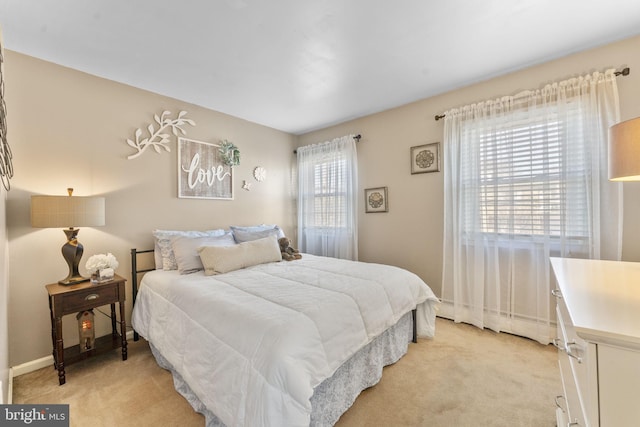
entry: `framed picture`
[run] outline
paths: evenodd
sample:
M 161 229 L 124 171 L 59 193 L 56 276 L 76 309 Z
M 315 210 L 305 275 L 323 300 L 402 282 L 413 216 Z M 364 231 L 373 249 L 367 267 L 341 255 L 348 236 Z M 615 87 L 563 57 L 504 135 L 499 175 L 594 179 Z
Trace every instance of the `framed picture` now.
M 388 212 L 388 192 L 387 187 L 380 187 L 376 188 L 365 189 L 365 212 L 368 213 L 384 212 Z
M 233 200 L 233 168 L 223 163 L 219 149 L 219 145 L 182 138 L 178 138 L 178 198 L 218 199 Z
M 410 151 L 411 157 L 411 174 L 415 174 L 431 172 L 438 172 L 440 169 L 440 143 L 438 142 L 411 147 Z

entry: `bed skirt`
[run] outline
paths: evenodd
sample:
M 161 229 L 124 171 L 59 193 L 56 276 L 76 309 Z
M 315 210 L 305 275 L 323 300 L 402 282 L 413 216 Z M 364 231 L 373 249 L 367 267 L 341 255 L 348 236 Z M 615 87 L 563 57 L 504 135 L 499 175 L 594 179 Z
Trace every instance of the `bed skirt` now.
M 317 386 L 311 399 L 312 409 L 310 425 L 316 427 L 333 426 L 344 412 L 349 409 L 361 391 L 378 383 L 382 376 L 383 367 L 395 363 L 407 352 L 408 344 L 413 338 L 413 324 L 411 312 L 408 312 L 393 326 L 388 329 L 359 351 L 337 369 L 335 373 Z M 205 417 L 207 427 L 224 427 L 223 423 L 211 412 L 204 405 L 192 391 L 188 385 L 150 342 L 151 350 L 159 365 L 163 368 L 172 372 L 175 388 L 191 405 L 196 412 L 202 413 Z

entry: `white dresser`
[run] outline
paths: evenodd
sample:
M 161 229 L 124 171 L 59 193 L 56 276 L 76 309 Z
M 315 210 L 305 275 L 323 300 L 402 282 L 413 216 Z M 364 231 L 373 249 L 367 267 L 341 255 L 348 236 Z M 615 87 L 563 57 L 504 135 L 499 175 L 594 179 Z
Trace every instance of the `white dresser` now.
M 558 426 L 592 426 L 611 427 L 640 426 L 640 263 L 558 258 L 551 258 L 551 262 L 559 288 L 553 292 L 557 300 L 558 336 L 554 343 L 558 347 L 559 361 L 563 387 L 562 394 L 556 397 Z

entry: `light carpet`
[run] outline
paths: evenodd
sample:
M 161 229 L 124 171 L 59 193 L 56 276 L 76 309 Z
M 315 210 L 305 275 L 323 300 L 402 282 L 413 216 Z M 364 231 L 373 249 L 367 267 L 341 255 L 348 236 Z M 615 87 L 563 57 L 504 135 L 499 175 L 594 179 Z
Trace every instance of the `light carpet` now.
M 555 426 L 555 410 L 554 399 L 561 389 L 555 348 L 520 337 L 492 332 L 438 318 L 436 324 L 436 336 L 433 340 L 422 339 L 416 344 L 410 344 L 408 353 L 399 362 L 384 369 L 383 378 L 377 385 L 364 391 L 336 425 L 340 427 L 363 426 L 423 426 L 430 427 L 523 426 L 532 427 Z M 70 404 L 70 426 L 204 426 L 204 416 L 194 412 L 188 403 L 174 390 L 171 374 L 157 365 L 145 341 L 129 342 L 128 360 L 122 362 L 119 350 L 66 367 L 67 384 L 59 387 L 56 372 L 52 366 L 14 378 L 13 403 Z

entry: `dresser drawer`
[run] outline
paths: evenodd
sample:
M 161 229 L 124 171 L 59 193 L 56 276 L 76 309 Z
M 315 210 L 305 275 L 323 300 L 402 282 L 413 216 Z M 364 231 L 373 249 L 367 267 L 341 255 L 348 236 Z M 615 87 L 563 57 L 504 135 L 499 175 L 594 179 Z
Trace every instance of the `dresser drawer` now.
M 118 302 L 119 300 L 119 295 L 118 284 L 114 283 L 113 285 L 109 285 L 86 289 L 68 294 L 59 295 L 60 300 L 59 304 L 63 311 L 62 315 L 77 312 L 102 305 Z
M 554 342 L 558 348 L 558 355 L 561 377 L 566 405 L 567 418 L 576 425 L 581 426 L 587 426 L 586 419 L 585 403 L 584 399 L 585 393 L 580 390 L 580 383 L 577 374 L 575 361 L 573 357 L 570 357 L 565 345 L 567 340 L 565 324 L 563 322 L 561 310 L 557 307 L 556 309 L 558 318 L 558 339 Z

